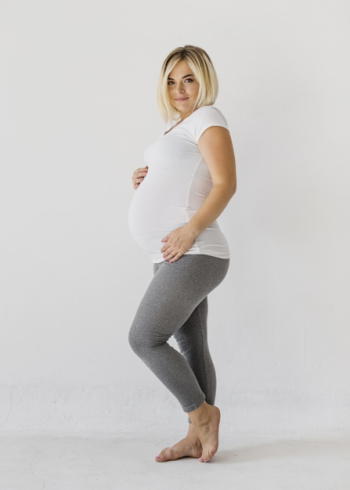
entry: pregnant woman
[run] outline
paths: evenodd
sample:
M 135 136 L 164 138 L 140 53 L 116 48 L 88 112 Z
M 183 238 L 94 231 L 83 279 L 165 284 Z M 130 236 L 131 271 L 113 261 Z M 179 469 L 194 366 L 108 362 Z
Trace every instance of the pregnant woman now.
M 234 152 L 227 121 L 219 109 L 213 105 L 219 92 L 217 76 L 209 55 L 199 47 L 187 45 L 173 50 L 164 61 L 159 79 L 157 97 L 160 110 L 166 123 L 171 122 L 169 129 L 146 149 L 144 155 L 145 166 L 136 170 L 132 177 L 135 190 L 131 203 L 128 217 L 131 234 L 142 249 L 148 252 L 153 263 L 154 275 L 140 303 L 130 329 L 128 338 L 131 348 L 177 399 L 188 418 L 188 435 L 174 446 L 163 449 L 155 459 L 160 463 L 188 456 L 198 458 L 200 462 L 209 462 L 218 449 L 219 439 L 220 409 L 215 406 L 216 384 L 215 368 L 209 351 L 207 330 L 208 294 L 222 282 L 229 268 L 230 252 L 227 241 L 216 220 L 225 208 L 236 191 L 236 173 Z M 176 339 L 180 352 L 167 343 L 171 335 Z

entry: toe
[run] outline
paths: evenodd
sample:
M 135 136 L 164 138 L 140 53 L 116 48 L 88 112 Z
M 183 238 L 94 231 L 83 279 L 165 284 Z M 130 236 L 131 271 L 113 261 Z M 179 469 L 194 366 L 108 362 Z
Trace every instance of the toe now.
M 167 448 L 164 449 L 154 458 L 158 461 L 166 461 L 167 459 L 166 455 L 166 451 L 169 449 Z
M 208 462 L 211 460 L 209 459 L 205 459 L 202 457 L 198 460 L 201 462 Z
M 200 462 L 209 462 L 211 460 L 212 456 L 210 453 L 205 453 L 207 454 L 202 453 L 201 457 L 199 459 Z

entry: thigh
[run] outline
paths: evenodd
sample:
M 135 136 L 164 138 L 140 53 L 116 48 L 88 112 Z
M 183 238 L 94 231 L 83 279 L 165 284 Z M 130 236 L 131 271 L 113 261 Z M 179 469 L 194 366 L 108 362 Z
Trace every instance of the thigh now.
M 151 336 L 152 341 L 163 342 L 176 332 L 187 320 L 195 309 L 215 287 L 219 285 L 226 275 L 229 265 L 229 259 L 220 259 L 212 256 L 196 254 L 198 255 L 184 255 L 174 263 L 163 262 L 159 264 L 154 264 L 155 273 L 150 284 L 143 297 L 136 313 L 132 328 L 139 330 L 139 334 Z

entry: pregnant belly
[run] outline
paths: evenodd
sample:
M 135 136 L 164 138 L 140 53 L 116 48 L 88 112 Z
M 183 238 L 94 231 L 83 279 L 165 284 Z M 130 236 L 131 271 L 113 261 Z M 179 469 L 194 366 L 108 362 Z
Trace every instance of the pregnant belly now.
M 140 247 L 148 252 L 152 255 L 159 254 L 164 243 L 160 241 L 174 229 L 184 225 L 189 221 L 186 212 L 185 202 L 181 202 L 181 192 L 176 191 L 168 184 L 165 186 L 153 186 L 151 182 L 145 179 L 135 191 L 129 208 L 128 217 L 128 222 L 130 231 L 133 237 Z

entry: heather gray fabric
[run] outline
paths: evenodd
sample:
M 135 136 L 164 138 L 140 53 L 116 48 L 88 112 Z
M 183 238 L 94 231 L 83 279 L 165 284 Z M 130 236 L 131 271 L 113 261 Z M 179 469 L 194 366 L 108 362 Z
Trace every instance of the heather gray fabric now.
M 222 282 L 228 271 L 230 260 L 202 254 L 187 254 L 171 264 L 165 261 L 153 264 L 154 275 L 140 303 L 130 329 L 128 339 L 133 350 L 178 400 L 184 412 L 190 412 L 199 407 L 205 399 L 211 405 L 215 403 L 216 387 L 216 377 L 214 365 L 209 351 L 207 331 L 208 300 L 207 295 Z M 167 343 L 172 334 L 176 340 L 180 351 L 179 352 Z M 216 331 L 213 325 L 212 335 Z

